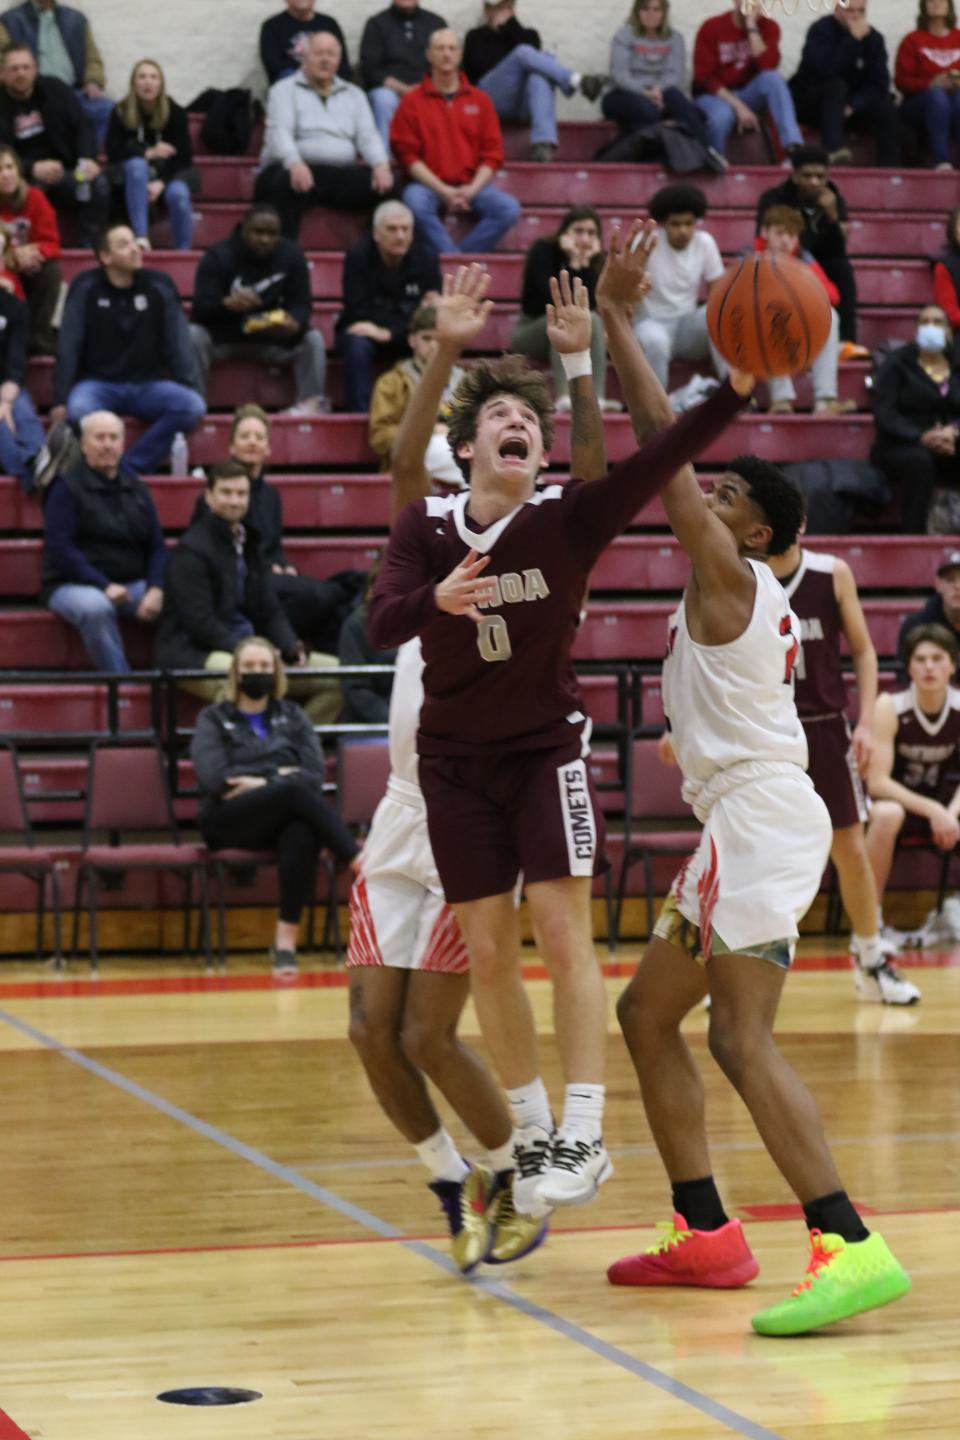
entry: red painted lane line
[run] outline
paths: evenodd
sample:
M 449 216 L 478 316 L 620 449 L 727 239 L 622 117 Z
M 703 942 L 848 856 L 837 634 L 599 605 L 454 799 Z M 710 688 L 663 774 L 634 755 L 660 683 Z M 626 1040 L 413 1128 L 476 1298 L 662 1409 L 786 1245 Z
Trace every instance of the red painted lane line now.
M 30 1440 L 29 1436 L 6 1413 L 0 1410 L 0 1440 Z

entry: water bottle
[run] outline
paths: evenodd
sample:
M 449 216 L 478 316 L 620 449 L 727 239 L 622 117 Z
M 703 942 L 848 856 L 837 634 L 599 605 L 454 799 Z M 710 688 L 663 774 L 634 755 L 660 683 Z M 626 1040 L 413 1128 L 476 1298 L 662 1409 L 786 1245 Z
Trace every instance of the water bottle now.
M 189 475 L 189 454 L 187 441 L 183 432 L 176 432 L 170 451 L 170 472 L 172 477 L 185 478 Z
M 82 160 L 77 166 L 74 173 L 74 177 L 76 182 L 76 198 L 79 203 L 88 203 L 91 198 L 91 186 L 88 180 L 85 166 Z

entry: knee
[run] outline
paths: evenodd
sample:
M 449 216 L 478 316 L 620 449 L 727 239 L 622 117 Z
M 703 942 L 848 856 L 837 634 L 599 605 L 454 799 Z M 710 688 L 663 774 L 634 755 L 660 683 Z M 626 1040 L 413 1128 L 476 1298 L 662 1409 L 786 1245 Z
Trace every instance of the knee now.
M 527 69 L 534 65 L 541 57 L 540 52 L 530 45 L 526 44 L 521 44 L 513 49 L 510 53 L 515 62 Z
M 78 608 L 77 622 L 80 626 L 98 629 L 109 628 L 116 624 L 116 608 L 103 592 L 91 586 Z
M 146 159 L 142 157 L 134 157 L 124 161 L 124 174 L 126 180 L 145 185 L 149 182 L 149 165 Z
M 905 817 L 904 807 L 895 801 L 882 801 L 874 801 L 871 811 L 868 836 L 876 838 L 895 838 L 902 827 Z
M 400 1037 L 400 1047 L 407 1060 L 415 1067 L 429 1076 L 437 1069 L 444 1056 L 448 1054 L 453 1044 L 454 1034 L 449 1026 L 439 1026 L 420 1017 L 404 1020 Z
M 708 1044 L 711 1055 L 729 1081 L 738 1089 L 750 1064 L 751 1055 L 756 1054 L 756 1045 L 733 1022 L 731 1018 L 720 1013 L 720 1007 L 715 1004 L 711 1011 L 708 1035 Z
M 206 404 L 202 396 L 195 390 L 187 386 L 180 386 L 181 394 L 177 401 L 175 408 L 183 416 L 185 423 L 192 428 L 197 425 L 206 413 Z
M 375 1066 L 396 1061 L 399 1057 L 398 1039 L 392 1017 L 373 1018 L 361 1007 L 352 1006 L 348 1028 L 348 1039 L 364 1066 Z
M 175 178 L 167 184 L 164 191 L 164 197 L 168 205 L 183 208 L 190 208 L 191 202 L 191 197 L 189 188 L 185 182 Z

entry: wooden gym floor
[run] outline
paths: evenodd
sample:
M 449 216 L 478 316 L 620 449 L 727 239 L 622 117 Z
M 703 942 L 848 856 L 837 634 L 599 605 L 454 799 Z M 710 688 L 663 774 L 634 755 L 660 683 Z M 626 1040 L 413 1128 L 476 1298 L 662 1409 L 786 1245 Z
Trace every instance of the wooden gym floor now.
M 911 972 L 924 991 L 923 1004 L 906 1012 L 858 1004 L 840 958 L 806 939 L 777 1023 L 782 1046 L 816 1091 L 849 1190 L 913 1275 L 914 1291 L 897 1305 L 804 1340 L 755 1338 L 748 1317 L 802 1278 L 806 1234 L 742 1107 L 707 1056 L 703 1014 L 688 1023 L 706 1074 L 716 1173 L 730 1208 L 744 1219 L 762 1270 L 749 1290 L 730 1293 L 613 1290 L 603 1272 L 611 1259 L 651 1244 L 653 1221 L 669 1216 L 669 1200 L 622 1043 L 611 1025 L 608 1139 L 617 1171 L 592 1207 L 564 1213 L 546 1247 L 522 1263 L 466 1281 L 451 1272 L 438 1214 L 420 1168 L 378 1110 L 343 1034 L 347 1001 L 341 975 L 321 971 L 282 991 L 242 965 L 222 983 L 158 963 L 108 964 L 97 986 L 79 969 L 60 985 L 36 966 L 0 968 L 0 1078 L 7 1120 L 0 1134 L 3 1233 L 0 1248 L 0 1440 L 364 1440 L 368 1437 L 528 1440 L 716 1440 L 737 1435 L 762 1440 L 955 1440 L 960 1432 L 960 1119 L 960 955 L 928 955 Z M 254 1404 L 198 1409 L 157 1402 L 160 1391 L 213 1384 L 261 1392 Z M 547 985 L 530 980 L 542 1029 L 549 1032 Z M 545 1075 L 556 1098 L 559 1082 L 551 1041 L 544 1043 Z M 625 980 L 609 977 L 611 1004 Z

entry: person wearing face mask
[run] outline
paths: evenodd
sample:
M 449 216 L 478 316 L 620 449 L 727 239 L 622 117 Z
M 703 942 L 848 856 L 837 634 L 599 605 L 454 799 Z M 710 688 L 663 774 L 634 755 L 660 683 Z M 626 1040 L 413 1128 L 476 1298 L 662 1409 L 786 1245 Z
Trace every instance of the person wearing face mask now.
M 313 895 L 318 857 L 322 849 L 330 850 L 341 864 L 352 864 L 359 852 L 355 839 L 333 808 L 323 799 L 324 758 L 310 720 L 297 705 L 286 699 L 287 679 L 280 654 L 269 640 L 255 635 L 242 640 L 233 652 L 223 702 L 206 707 L 199 716 L 190 751 L 200 793 L 199 830 L 212 850 L 230 846 L 276 852 L 281 900 L 270 956 L 275 976 L 283 982 L 297 975 L 297 940 L 302 911 Z
M 394 442 L 414 391 L 437 348 L 435 306 L 422 304 L 413 314 L 407 336 L 412 354 L 402 360 L 376 380 L 370 404 L 369 437 L 371 446 L 380 458 L 381 471 L 391 470 Z M 435 483 L 460 489 L 464 481 L 447 440 L 447 417 L 452 397 L 465 373 L 461 366 L 454 365 L 443 393 L 435 427 L 429 442 L 424 460 L 425 471 Z
M 960 374 L 953 357 L 953 333 L 945 312 L 936 304 L 921 308 L 914 341 L 891 352 L 876 373 L 872 396 L 877 432 L 870 460 L 884 471 L 899 492 L 903 533 L 954 531 L 958 528 L 949 511 L 957 506 L 956 493 L 960 485 L 960 464 L 957 453 L 957 436 L 960 429 Z M 936 505 L 932 504 L 936 490 L 944 492 Z

